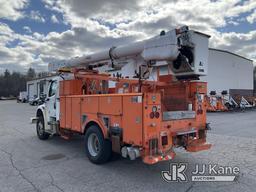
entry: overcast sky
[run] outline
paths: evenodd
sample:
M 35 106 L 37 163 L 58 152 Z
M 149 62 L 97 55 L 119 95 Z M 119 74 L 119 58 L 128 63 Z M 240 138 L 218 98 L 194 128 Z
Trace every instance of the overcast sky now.
M 242 55 L 256 61 L 256 0 L 142 0 L 0 0 L 0 73 L 6 69 L 24 72 L 29 67 L 33 67 L 38 71 L 47 70 L 47 64 L 52 61 L 55 61 L 89 53 L 112 46 L 142 39 L 159 34 L 161 30 L 169 30 L 182 25 L 187 25 L 191 28 L 211 35 L 210 43 L 210 47 L 228 50 Z

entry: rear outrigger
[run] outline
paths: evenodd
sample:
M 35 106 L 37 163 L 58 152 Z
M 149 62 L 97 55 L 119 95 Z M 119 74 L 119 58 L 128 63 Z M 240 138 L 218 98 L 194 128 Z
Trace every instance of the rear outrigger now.
M 208 149 L 212 146 L 206 143 L 206 134 L 208 127 L 206 121 L 206 104 L 207 84 L 197 80 L 199 76 L 206 74 L 208 56 L 201 53 L 208 53 L 203 49 L 208 48 L 208 36 L 189 30 L 187 26 L 171 31 L 145 41 L 133 43 L 122 47 L 112 47 L 109 51 L 72 59 L 61 64 L 50 65 L 50 69 L 58 69 L 59 76 L 51 81 L 47 98 L 44 104 L 38 107 L 36 117 L 31 120 L 37 124 L 37 134 L 39 139 L 46 140 L 52 135 L 59 135 L 66 139 L 70 139 L 73 134 L 80 134 L 85 136 L 85 150 L 88 157 L 93 163 L 100 164 L 109 160 L 113 151 L 133 160 L 140 157 L 146 164 L 153 164 L 161 161 L 173 159 L 175 155 L 174 148 L 183 147 L 190 152 L 195 152 Z M 118 73 L 114 75 L 100 72 L 94 69 L 104 65 L 117 69 L 129 62 L 136 63 L 137 71 L 133 77 L 123 77 Z M 155 70 L 157 80 L 149 80 L 152 69 L 156 67 L 158 62 L 165 62 L 174 73 L 160 76 L 159 70 Z

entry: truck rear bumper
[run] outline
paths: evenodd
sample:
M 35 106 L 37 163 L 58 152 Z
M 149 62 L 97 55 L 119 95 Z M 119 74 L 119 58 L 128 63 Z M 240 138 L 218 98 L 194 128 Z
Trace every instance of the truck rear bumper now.
M 152 155 L 154 156 L 148 155 L 142 158 L 144 163 L 149 164 L 155 164 L 161 161 L 165 161 L 174 159 L 175 155 L 176 155 L 175 152 L 171 151 L 170 152 L 164 155 Z
M 196 152 L 204 150 L 207 150 L 211 148 L 211 144 L 207 143 L 203 143 L 205 144 L 190 145 L 185 149 L 189 152 Z
M 155 164 L 161 161 L 173 160 L 176 155 L 172 148 L 167 152 L 167 151 L 162 153 L 157 153 L 153 155 L 149 155 L 147 152 L 144 156 L 142 155 L 143 162 L 147 164 Z M 208 143 L 205 143 L 205 141 L 200 139 L 198 139 L 191 142 L 185 147 L 184 147 L 186 151 L 191 152 L 197 152 L 210 149 L 212 145 Z M 159 148 L 158 151 L 160 151 Z

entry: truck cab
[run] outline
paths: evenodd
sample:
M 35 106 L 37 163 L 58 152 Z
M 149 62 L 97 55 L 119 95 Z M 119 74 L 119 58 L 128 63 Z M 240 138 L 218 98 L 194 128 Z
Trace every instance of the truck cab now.
M 55 125 L 56 123 L 59 119 L 59 87 L 59 83 L 60 77 L 53 77 L 55 78 L 51 79 L 49 84 L 48 89 L 45 100 L 43 104 L 37 107 L 36 118 L 32 118 L 32 123 L 37 123 L 37 134 L 38 132 L 40 138 L 43 139 L 48 139 L 50 135 L 56 134 L 57 130 Z

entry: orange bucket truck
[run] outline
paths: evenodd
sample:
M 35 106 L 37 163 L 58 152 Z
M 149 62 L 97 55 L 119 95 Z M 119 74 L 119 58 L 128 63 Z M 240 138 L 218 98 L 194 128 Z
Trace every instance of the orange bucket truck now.
M 162 32 L 160 36 L 118 47 L 112 47 L 108 50 L 85 56 L 75 58 L 56 64 L 49 64 L 49 71 L 57 70 L 59 75 L 51 80 L 47 97 L 45 103 L 37 108 L 36 117 L 31 119 L 36 125 L 38 139 L 45 140 L 54 135 L 59 135 L 67 140 L 75 134 L 84 135 L 85 142 L 84 146 L 86 154 L 91 162 L 98 164 L 104 163 L 110 160 L 112 152 L 120 153 L 124 158 L 134 159 L 141 158 L 143 162 L 150 164 L 173 159 L 175 155 L 174 149 L 179 146 L 190 152 L 195 152 L 208 149 L 212 146 L 206 142 L 207 129 L 206 114 L 206 105 L 207 83 L 198 81 L 200 75 L 207 75 L 208 47 L 208 40 L 209 36 L 192 30 L 186 26 L 167 32 Z M 161 76 L 155 69 L 160 63 L 164 63 L 173 72 Z M 135 74 L 123 76 L 125 65 L 134 66 Z M 107 67 L 119 72 L 104 73 L 101 68 Z

